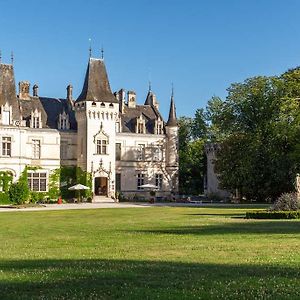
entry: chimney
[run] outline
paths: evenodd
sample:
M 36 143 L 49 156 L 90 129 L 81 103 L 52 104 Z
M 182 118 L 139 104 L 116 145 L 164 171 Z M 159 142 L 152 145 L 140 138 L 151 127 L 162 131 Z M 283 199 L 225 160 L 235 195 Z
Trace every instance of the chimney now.
M 117 98 L 119 101 L 119 108 L 121 113 L 124 113 L 124 109 L 125 103 L 126 94 L 124 89 L 120 89 L 117 94 L 118 94 Z
M 128 100 L 127 104 L 129 108 L 135 108 L 136 106 L 136 93 L 133 91 L 128 91 L 127 96 L 128 99 L 127 102 Z
M 38 97 L 38 86 L 36 83 L 33 87 L 33 97 Z
M 67 89 L 67 102 L 70 109 L 74 108 L 73 107 L 73 103 L 74 105 L 72 96 L 73 86 L 70 84 L 69 84 L 66 89 Z
M 20 82 L 19 83 L 19 99 L 28 100 L 30 100 L 30 96 L 29 92 L 30 84 L 28 81 L 22 81 Z

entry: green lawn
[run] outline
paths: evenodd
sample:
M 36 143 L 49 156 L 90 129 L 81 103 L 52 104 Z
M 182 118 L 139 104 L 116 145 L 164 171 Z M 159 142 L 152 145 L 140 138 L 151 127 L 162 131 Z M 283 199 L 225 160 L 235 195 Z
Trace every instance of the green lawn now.
M 0 299 L 124 299 L 290 299 L 300 299 L 300 221 L 294 220 L 283 221 L 279 220 L 248 220 L 241 218 L 247 209 L 235 208 L 153 208 L 142 208 L 83 210 L 72 211 L 14 212 L 0 214 Z

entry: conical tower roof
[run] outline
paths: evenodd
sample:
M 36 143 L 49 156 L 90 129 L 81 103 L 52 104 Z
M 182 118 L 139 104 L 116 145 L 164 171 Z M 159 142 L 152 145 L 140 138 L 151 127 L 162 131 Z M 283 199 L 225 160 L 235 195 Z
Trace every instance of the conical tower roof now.
M 173 94 L 172 92 L 170 107 L 169 115 L 168 120 L 166 126 L 176 126 L 178 125 L 176 115 L 176 110 L 174 100 Z
M 83 88 L 81 93 L 76 101 L 96 101 L 103 102 L 118 103 L 118 101 L 112 93 L 111 91 L 107 73 L 105 65 L 103 59 L 90 58 L 88 64 L 86 73 Z
M 12 119 L 15 120 L 19 120 L 20 116 L 19 111 L 19 107 L 17 98 L 16 93 L 16 89 L 15 82 L 13 65 L 7 64 L 1 64 L 0 62 L 0 105 L 5 105 L 7 102 L 11 107 L 12 105 Z

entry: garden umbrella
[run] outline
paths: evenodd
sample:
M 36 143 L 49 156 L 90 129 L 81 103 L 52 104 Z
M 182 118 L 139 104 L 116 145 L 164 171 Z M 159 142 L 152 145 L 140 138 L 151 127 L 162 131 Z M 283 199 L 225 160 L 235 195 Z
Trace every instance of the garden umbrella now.
M 155 185 L 151 184 L 144 184 L 139 186 L 140 188 L 153 189 L 159 189 L 159 187 Z
M 80 184 L 76 184 L 76 185 L 69 187 L 68 190 L 78 191 L 79 195 L 78 199 L 80 202 L 80 191 L 82 190 L 86 190 L 90 189 L 90 188 L 84 185 Z

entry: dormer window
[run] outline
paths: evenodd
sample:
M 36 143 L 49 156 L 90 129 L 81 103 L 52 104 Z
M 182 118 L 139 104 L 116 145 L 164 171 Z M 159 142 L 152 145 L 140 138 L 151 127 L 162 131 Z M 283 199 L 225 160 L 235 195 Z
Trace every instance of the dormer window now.
M 65 111 L 63 111 L 63 113 L 59 115 L 58 125 L 58 129 L 65 130 L 66 130 L 70 129 L 70 125 L 68 113 L 67 115 Z
M 2 125 L 10 125 L 11 123 L 11 106 L 7 105 L 9 104 L 7 102 L 5 105 L 1 107 L 2 123 Z
M 96 107 L 96 102 L 94 100 L 92 103 L 93 108 L 94 107 Z
M 115 106 L 112 104 L 113 103 L 109 104 L 109 108 L 113 108 Z
M 105 107 L 105 103 L 102 102 L 101 105 L 101 107 Z
M 36 108 L 35 111 L 31 113 L 31 122 L 30 127 L 33 128 L 42 128 L 41 119 L 41 114 Z
M 163 135 L 163 123 L 160 119 L 156 121 L 155 124 L 155 134 L 161 135 L 162 133 Z
M 146 132 L 145 128 L 146 130 L 145 125 L 145 120 L 142 115 L 141 116 L 137 118 L 136 123 L 136 133 L 144 134 Z

